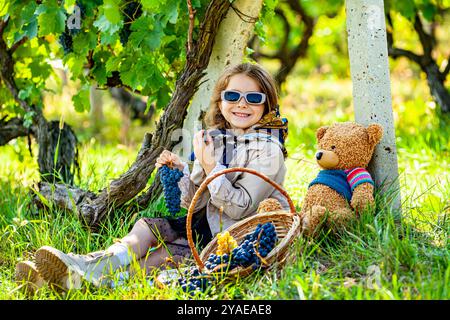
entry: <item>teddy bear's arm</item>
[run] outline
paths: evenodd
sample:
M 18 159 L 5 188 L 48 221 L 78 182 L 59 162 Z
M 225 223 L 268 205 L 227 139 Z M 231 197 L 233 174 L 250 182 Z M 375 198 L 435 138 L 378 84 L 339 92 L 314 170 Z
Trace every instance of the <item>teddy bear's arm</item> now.
M 370 183 L 363 183 L 359 185 L 353 190 L 353 194 L 351 200 L 351 205 L 353 209 L 357 212 L 360 212 L 364 210 L 368 205 L 373 206 L 375 201 L 373 196 L 374 188 L 372 184 Z

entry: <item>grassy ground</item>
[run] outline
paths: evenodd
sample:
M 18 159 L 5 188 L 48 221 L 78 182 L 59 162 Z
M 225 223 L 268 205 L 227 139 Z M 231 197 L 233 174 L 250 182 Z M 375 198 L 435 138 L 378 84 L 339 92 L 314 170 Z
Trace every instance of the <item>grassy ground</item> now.
M 423 81 L 395 76 L 393 80 L 393 100 L 396 123 L 398 155 L 403 208 L 402 226 L 395 224 L 390 211 L 383 204 L 383 199 L 378 197 L 376 215 L 365 214 L 344 233 L 336 236 L 325 235 L 315 242 L 307 242 L 299 238 L 294 246 L 296 260 L 280 271 L 251 276 L 233 283 L 218 285 L 198 299 L 446 299 L 450 297 L 449 235 L 450 227 L 449 147 L 450 123 L 435 116 L 435 109 Z M 51 245 L 65 251 L 83 253 L 103 248 L 113 243 L 114 239 L 124 236 L 139 216 L 128 216 L 118 211 L 116 220 L 107 222 L 99 233 L 88 233 L 73 214 L 53 210 L 37 212 L 29 203 L 29 191 L 38 177 L 35 159 L 28 154 L 25 141 L 17 140 L 0 149 L 0 299 L 27 299 L 14 281 L 14 269 L 17 262 L 32 258 L 36 249 L 43 245 Z M 295 77 L 289 80 L 282 102 L 282 111 L 288 116 L 290 124 L 288 171 L 285 186 L 297 206 L 300 206 L 308 184 L 320 170 L 313 161 L 315 143 L 315 131 L 319 126 L 338 121 L 352 120 L 351 85 L 350 80 L 328 80 L 311 76 L 307 82 Z M 77 182 L 81 187 L 96 190 L 106 186 L 111 179 L 121 174 L 133 161 L 145 127 L 130 131 L 131 143 L 127 146 L 118 144 L 114 129 L 120 121 L 113 106 L 109 103 L 104 110 L 112 125 L 105 127 L 95 139 L 84 133 L 88 115 L 78 115 L 67 111 L 64 117 L 82 137 L 81 156 L 81 180 Z M 61 296 L 45 287 L 37 292 L 33 299 L 175 299 L 188 297 L 178 288 L 161 290 L 148 283 L 142 275 L 137 275 L 124 286 L 113 290 L 90 287 Z M 58 106 L 47 110 L 49 117 L 59 118 Z M 149 216 L 154 208 L 161 209 L 161 202 L 140 214 Z M 55 96 L 48 101 L 58 101 Z

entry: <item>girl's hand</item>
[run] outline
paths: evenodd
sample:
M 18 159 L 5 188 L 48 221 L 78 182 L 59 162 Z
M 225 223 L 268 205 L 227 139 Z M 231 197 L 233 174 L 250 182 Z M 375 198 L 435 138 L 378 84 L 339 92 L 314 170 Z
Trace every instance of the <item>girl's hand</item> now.
M 204 170 L 206 174 L 209 174 L 216 165 L 216 161 L 214 155 L 214 146 L 213 141 L 211 137 L 206 130 L 202 130 L 195 134 L 193 142 L 194 153 L 200 164 Z
M 164 165 L 173 166 L 171 167 L 177 168 L 181 171 L 183 171 L 184 167 L 184 166 L 181 162 L 179 156 L 167 150 L 164 150 L 156 160 L 156 162 L 155 167 L 158 168 L 162 167 Z

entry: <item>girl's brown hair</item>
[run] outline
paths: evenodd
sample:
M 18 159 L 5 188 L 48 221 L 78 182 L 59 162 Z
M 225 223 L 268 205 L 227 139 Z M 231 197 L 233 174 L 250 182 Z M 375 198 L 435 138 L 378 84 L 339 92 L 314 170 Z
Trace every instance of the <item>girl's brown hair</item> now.
M 219 104 L 221 100 L 221 93 L 228 86 L 229 80 L 231 77 L 237 74 L 243 74 L 255 80 L 258 84 L 262 93 L 266 94 L 265 110 L 264 111 L 263 116 L 275 109 L 278 103 L 277 87 L 276 87 L 275 82 L 271 75 L 257 64 L 244 63 L 226 69 L 219 79 L 214 87 L 209 109 L 205 116 L 206 125 L 210 128 L 221 129 L 229 129 L 230 125 L 223 116 L 219 107 Z

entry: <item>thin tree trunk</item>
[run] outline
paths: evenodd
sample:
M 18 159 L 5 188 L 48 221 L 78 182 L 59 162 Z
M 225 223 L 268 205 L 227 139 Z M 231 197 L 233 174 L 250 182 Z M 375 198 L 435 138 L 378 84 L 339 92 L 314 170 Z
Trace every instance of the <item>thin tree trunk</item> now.
M 388 201 L 388 205 L 394 209 L 395 218 L 401 220 L 401 202 L 397 155 L 395 139 L 395 131 L 391 98 L 389 67 L 387 51 L 386 31 L 383 0 L 346 0 L 346 18 L 348 38 L 348 46 L 350 62 L 350 68 L 353 85 L 353 96 L 356 122 L 367 126 L 372 123 L 377 123 L 383 126 L 383 136 L 381 141 L 375 149 L 374 154 L 368 168 L 374 178 L 376 185 Z
M 434 62 L 427 65 L 422 68 L 425 73 L 426 73 L 427 77 L 427 82 L 430 89 L 431 94 L 436 103 L 440 106 L 442 113 L 450 113 L 450 94 L 448 90 L 444 84 L 444 80 L 442 80 L 442 75 L 437 64 L 433 61 Z
M 96 88 L 95 83 L 90 86 L 89 98 L 90 102 L 90 124 L 93 129 L 93 133 L 98 133 L 103 126 L 104 120 L 103 105 L 102 92 Z

